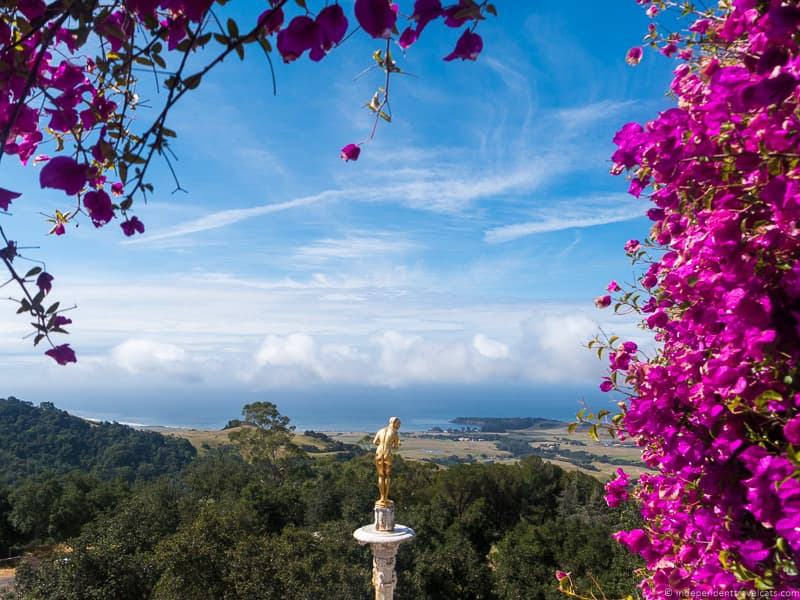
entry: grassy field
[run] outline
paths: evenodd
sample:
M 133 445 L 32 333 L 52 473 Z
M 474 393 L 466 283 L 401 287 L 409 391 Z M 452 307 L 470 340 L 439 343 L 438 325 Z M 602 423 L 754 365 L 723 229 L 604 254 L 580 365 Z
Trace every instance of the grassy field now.
M 608 438 L 595 443 L 586 433 L 578 432 L 571 434 L 564 428 L 533 429 L 521 430 L 500 434 L 482 434 L 477 432 L 448 434 L 436 434 L 436 439 L 431 439 L 430 434 L 415 432 L 401 433 L 401 446 L 398 452 L 405 458 L 416 460 L 428 460 L 453 456 L 466 459 L 470 456 L 479 462 L 510 462 L 517 460 L 509 452 L 499 451 L 492 437 L 511 437 L 524 440 L 534 449 L 546 449 L 557 456 L 545 459 L 567 470 L 580 470 L 601 479 L 608 479 L 615 473 L 618 466 L 623 466 L 626 472 L 635 477 L 648 470 L 640 462 L 640 450 L 635 446 L 628 444 L 622 445 Z M 583 468 L 559 456 L 559 450 L 581 450 L 597 456 L 590 463 L 595 469 Z M 348 443 L 357 443 L 365 434 L 361 432 L 328 433 L 332 439 Z M 618 465 L 599 459 L 603 456 L 638 463 L 635 465 Z M 475 441 L 483 436 L 487 437 L 486 441 Z
M 240 426 L 223 430 L 209 430 L 195 429 L 175 428 L 156 426 L 148 426 L 142 428 L 144 429 L 175 437 L 186 439 L 197 449 L 200 454 L 204 453 L 209 449 L 213 449 L 223 445 L 230 444 L 229 435 L 233 432 L 240 430 Z M 308 445 L 323 449 L 323 444 L 313 438 L 299 434 L 294 438 L 297 445 Z
M 518 460 L 511 453 L 498 449 L 496 441 L 505 437 L 526 443 L 537 453 L 548 455 L 543 458 L 567 470 L 580 470 L 603 480 L 611 477 L 620 465 L 634 478 L 647 470 L 640 462 L 640 450 L 632 444 L 621 444 L 607 437 L 595 442 L 584 432 L 568 433 L 566 426 L 558 428 L 534 428 L 498 434 L 471 432 L 467 433 L 435 434 L 416 432 L 401 432 L 401 446 L 398 453 L 407 459 L 428 461 L 459 460 L 473 460 L 479 462 L 511 462 Z M 239 428 L 223 430 L 179 429 L 163 427 L 147 427 L 153 431 L 187 439 L 202 453 L 230 442 L 228 436 Z M 370 432 L 326 432 L 332 440 L 358 445 Z M 295 438 L 296 444 L 312 446 L 322 449 L 324 445 L 318 440 L 298 433 Z M 576 453 L 590 453 L 592 457 L 589 461 L 575 459 Z M 620 460 L 630 464 L 619 465 L 613 464 L 613 460 Z

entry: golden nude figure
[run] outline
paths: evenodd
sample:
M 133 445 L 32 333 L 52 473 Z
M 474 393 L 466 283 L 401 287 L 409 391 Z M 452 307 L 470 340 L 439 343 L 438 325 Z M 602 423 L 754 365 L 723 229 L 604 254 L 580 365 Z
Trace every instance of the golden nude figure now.
M 389 491 L 391 482 L 392 460 L 392 450 L 398 448 L 400 444 L 398 431 L 400 426 L 400 420 L 396 417 L 390 417 L 388 425 L 377 432 L 372 443 L 376 445 L 375 461 L 378 477 L 378 487 L 380 496 L 376 503 L 376 506 L 387 507 L 393 504 L 389 497 Z

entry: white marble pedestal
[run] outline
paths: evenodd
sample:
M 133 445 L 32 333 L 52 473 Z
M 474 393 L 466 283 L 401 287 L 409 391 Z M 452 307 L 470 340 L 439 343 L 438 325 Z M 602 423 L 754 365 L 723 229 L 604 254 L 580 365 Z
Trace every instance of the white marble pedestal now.
M 401 543 L 412 540 L 416 535 L 411 528 L 401 525 L 394 525 L 394 507 L 376 507 L 375 512 L 376 522 L 358 529 L 353 534 L 356 540 L 361 544 L 370 544 L 373 555 L 373 575 L 372 580 L 375 592 L 375 600 L 393 600 L 397 580 L 395 570 L 395 558 Z M 390 531 L 381 530 L 376 527 L 379 523 L 382 527 L 387 523 L 392 523 L 393 527 Z

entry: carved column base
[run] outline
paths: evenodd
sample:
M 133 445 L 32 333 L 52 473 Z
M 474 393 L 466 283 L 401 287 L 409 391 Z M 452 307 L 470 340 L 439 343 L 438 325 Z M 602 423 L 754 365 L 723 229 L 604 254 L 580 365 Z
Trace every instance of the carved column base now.
M 375 593 L 374 600 L 393 600 L 397 581 L 395 570 L 395 560 L 400 544 L 413 539 L 416 535 L 412 529 L 401 525 L 394 526 L 392 532 L 378 531 L 374 524 L 360 528 L 354 532 L 354 536 L 360 544 L 369 544 L 373 554 L 373 570 L 372 581 Z
M 377 531 L 386 532 L 390 532 L 394 530 L 395 526 L 394 504 L 392 503 L 387 506 L 384 506 L 376 503 L 374 507 L 374 526 Z

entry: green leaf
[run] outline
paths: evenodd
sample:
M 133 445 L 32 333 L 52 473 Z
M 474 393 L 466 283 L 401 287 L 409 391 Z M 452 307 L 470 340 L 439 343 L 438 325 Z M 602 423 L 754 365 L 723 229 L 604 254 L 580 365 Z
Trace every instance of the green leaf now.
M 25 278 L 32 277 L 39 274 L 42 270 L 42 268 L 40 267 L 34 267 L 28 271 L 25 276 Z
M 767 390 L 758 396 L 755 401 L 756 407 L 760 409 L 765 407 L 769 402 L 780 402 L 784 399 L 781 394 L 774 390 Z
M 237 23 L 230 17 L 227 22 L 227 26 L 229 35 L 234 38 L 239 38 L 239 29 Z
M 199 73 L 192 75 L 187 78 L 183 80 L 183 83 L 187 89 L 196 89 L 200 85 L 202 77 L 203 76 Z

